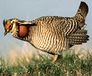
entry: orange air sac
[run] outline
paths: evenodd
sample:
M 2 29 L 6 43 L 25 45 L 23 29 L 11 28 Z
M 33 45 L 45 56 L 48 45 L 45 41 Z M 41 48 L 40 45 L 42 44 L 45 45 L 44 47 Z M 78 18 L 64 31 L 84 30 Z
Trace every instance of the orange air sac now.
M 22 38 L 27 36 L 28 34 L 28 27 L 24 25 L 20 25 L 19 28 L 19 34 L 18 32 L 19 37 L 23 37 Z

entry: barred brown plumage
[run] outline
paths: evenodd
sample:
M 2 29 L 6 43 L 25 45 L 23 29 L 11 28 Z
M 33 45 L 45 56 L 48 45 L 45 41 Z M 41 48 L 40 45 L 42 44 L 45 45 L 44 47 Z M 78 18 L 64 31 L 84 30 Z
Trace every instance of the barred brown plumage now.
M 16 37 L 17 38 L 28 42 L 38 49 L 39 49 L 45 52 L 51 53 L 55 55 L 61 55 L 62 53 L 62 51 L 66 50 L 75 45 L 81 44 L 87 42 L 88 39 L 87 30 L 83 29 L 83 28 L 85 24 L 85 19 L 88 12 L 88 7 L 86 3 L 85 2 L 81 2 L 80 6 L 77 13 L 74 17 L 69 17 L 53 16 L 44 16 L 31 21 L 21 21 L 17 19 L 13 18 L 15 19 L 8 19 L 6 22 L 4 19 L 4 23 L 5 33 L 6 35 L 6 32 L 12 32 L 14 37 Z M 12 29 L 6 28 L 7 26 L 12 27 Z M 20 27 L 25 27 L 22 29 L 20 29 Z M 9 22 L 10 22 L 10 24 L 6 24 Z M 22 32 L 22 31 L 25 33 L 24 35 Z M 26 30 L 28 31 L 23 31 Z

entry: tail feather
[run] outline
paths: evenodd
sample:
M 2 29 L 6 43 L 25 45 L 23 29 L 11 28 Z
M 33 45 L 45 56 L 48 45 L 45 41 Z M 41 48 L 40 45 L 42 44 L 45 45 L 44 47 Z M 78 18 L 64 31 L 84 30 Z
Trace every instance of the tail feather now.
M 81 2 L 81 3 L 78 10 L 76 15 L 81 14 L 83 17 L 84 18 L 87 16 L 88 12 L 88 6 L 85 2 Z
M 77 20 L 79 24 L 80 28 L 82 28 L 85 24 L 85 19 L 88 13 L 88 9 L 89 11 L 88 6 L 85 2 L 82 1 L 76 14 L 75 17 Z
M 74 33 L 75 34 L 70 35 L 69 40 L 70 47 L 74 45 L 78 45 L 84 43 L 85 43 L 89 40 L 89 36 L 87 34 L 87 30 L 79 30 Z

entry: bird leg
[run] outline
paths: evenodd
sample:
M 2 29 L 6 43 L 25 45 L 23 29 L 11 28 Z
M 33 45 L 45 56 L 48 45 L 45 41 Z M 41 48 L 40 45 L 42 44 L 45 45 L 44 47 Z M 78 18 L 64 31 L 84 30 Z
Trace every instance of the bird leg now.
M 53 60 L 52 61 L 53 63 L 57 61 L 58 55 L 53 55 Z

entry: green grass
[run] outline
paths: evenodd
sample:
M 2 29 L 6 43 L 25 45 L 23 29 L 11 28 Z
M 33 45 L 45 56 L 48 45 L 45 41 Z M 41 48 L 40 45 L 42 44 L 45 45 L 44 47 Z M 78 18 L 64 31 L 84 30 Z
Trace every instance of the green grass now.
M 2 58 L 0 58 L 0 76 L 92 76 L 92 56 L 90 55 L 91 56 L 86 59 L 81 59 L 76 55 L 75 54 L 69 55 L 67 53 L 67 55 L 61 58 L 61 59 L 54 63 L 50 61 L 47 59 L 37 60 L 33 60 L 33 62 L 29 63 L 25 60 L 25 58 L 22 60 L 17 60 L 17 63 L 19 64 L 15 65 L 11 65 L 7 63 L 9 62 L 7 62 Z

